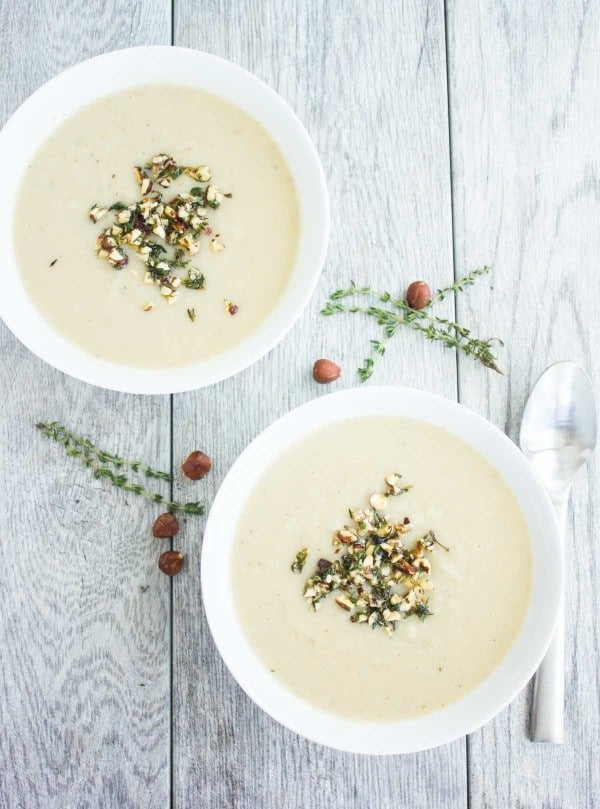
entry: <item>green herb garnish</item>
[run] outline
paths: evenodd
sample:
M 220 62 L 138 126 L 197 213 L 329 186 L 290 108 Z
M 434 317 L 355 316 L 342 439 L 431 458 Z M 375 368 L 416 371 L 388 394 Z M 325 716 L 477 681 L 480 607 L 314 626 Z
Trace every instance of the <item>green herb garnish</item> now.
M 187 277 L 183 281 L 183 286 L 190 289 L 199 290 L 203 290 L 205 287 L 205 280 L 204 275 L 195 273 L 189 273 Z
M 477 278 L 490 272 L 491 267 L 485 266 L 476 270 L 448 287 L 438 290 L 427 306 L 418 310 L 411 308 L 405 300 L 394 298 L 389 292 L 377 293 L 368 286 L 358 287 L 353 281 L 347 289 L 339 289 L 332 293 L 321 313 L 326 316 L 344 312 L 364 314 L 374 318 L 383 331 L 383 338 L 371 340 L 371 355 L 363 361 L 363 365 L 358 370 L 359 379 L 364 382 L 371 377 L 376 359 L 385 354 L 387 343 L 404 325 L 423 334 L 426 339 L 440 342 L 447 347 L 456 349 L 478 361 L 486 367 L 499 373 L 503 373 L 497 366 L 494 345 L 504 346 L 502 339 L 496 338 L 481 339 L 473 337 L 469 329 L 455 322 L 431 314 L 431 307 L 436 303 L 443 301 L 448 294 L 460 292 L 475 282 Z M 375 305 L 365 306 L 344 304 L 340 302 L 347 297 L 370 296 L 387 307 Z
M 183 249 L 177 248 L 174 252 L 173 258 L 172 258 L 170 263 L 172 268 L 189 268 L 190 260 L 185 258 L 185 253 Z
M 297 553 L 294 561 L 291 566 L 292 572 L 298 573 L 302 572 L 307 560 L 308 554 L 308 548 L 303 548 Z
M 414 609 L 414 613 L 422 622 L 429 616 L 433 614 L 430 609 L 428 605 L 429 599 L 424 600 L 424 601 L 417 604 Z
M 138 461 L 127 461 L 115 455 L 99 449 L 88 439 L 75 435 L 57 422 L 35 424 L 45 435 L 63 446 L 67 455 L 79 459 L 85 467 L 91 470 L 95 479 L 106 479 L 118 488 L 147 498 L 166 507 L 169 511 L 200 515 L 204 514 L 204 507 L 198 502 L 179 503 L 171 501 L 159 494 L 147 491 L 142 484 L 130 481 L 122 470 L 127 469 L 146 477 L 171 482 L 173 477 L 168 473 L 156 470 Z

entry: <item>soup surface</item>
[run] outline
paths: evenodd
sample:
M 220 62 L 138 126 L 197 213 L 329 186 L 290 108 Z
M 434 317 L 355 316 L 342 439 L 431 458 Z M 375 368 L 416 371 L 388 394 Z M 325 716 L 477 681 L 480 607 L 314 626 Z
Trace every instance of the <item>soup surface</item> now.
M 531 572 L 530 544 L 526 524 L 514 496 L 497 471 L 474 449 L 440 428 L 416 421 L 390 417 L 368 417 L 342 422 L 322 428 L 285 451 L 265 473 L 248 498 L 239 521 L 232 559 L 232 575 L 239 617 L 249 641 L 266 666 L 288 688 L 313 705 L 339 715 L 373 721 L 396 720 L 428 713 L 454 702 L 476 686 L 495 669 L 507 651 L 521 626 L 529 599 Z M 409 516 L 407 546 L 431 530 L 448 551 L 438 545 L 427 555 L 431 563 L 429 603 L 431 614 L 421 621 L 415 614 L 399 621 L 393 634 L 349 620 L 349 613 L 337 605 L 330 594 L 314 612 L 302 593 L 320 558 L 336 560 L 332 537 L 349 521 L 348 508 L 368 508 L 370 495 L 381 491 L 385 475 L 400 472 L 403 482 L 413 486 L 408 492 L 389 498 L 384 512 L 399 521 Z M 307 564 L 299 575 L 289 567 L 301 548 L 308 548 Z
M 17 260 L 30 295 L 46 319 L 68 339 L 99 358 L 126 365 L 159 368 L 186 365 L 226 351 L 256 330 L 275 306 L 290 276 L 298 242 L 299 212 L 293 177 L 278 147 L 260 124 L 241 109 L 208 92 L 184 86 L 150 85 L 106 96 L 67 118 L 38 151 L 26 172 L 18 200 L 14 235 Z M 145 266 L 137 255 L 128 250 L 129 264 L 118 271 L 95 254 L 96 237 L 112 221 L 112 212 L 95 224 L 87 217 L 93 203 L 106 207 L 116 202 L 133 203 L 141 198 L 132 167 L 143 165 L 159 153 L 168 153 L 181 165 L 208 165 L 217 188 L 232 194 L 217 210 L 206 210 L 213 233 L 225 247 L 218 254 L 210 249 L 211 237 L 200 237 L 200 250 L 190 261 L 206 278 L 205 290 L 181 289 L 176 305 L 168 306 L 158 286 L 144 283 Z M 183 176 L 161 191 L 165 199 L 199 184 Z M 238 307 L 233 317 L 225 301 Z M 186 309 L 194 309 L 193 321 Z

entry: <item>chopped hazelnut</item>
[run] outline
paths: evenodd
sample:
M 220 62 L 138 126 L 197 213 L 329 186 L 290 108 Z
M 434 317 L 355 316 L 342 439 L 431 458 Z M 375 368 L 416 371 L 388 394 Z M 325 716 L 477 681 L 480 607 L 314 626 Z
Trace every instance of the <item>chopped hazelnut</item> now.
M 108 214 L 108 209 L 101 207 L 95 204 L 90 210 L 88 215 L 91 220 L 95 223 L 99 221 L 107 212 Z
M 386 508 L 387 503 L 387 499 L 383 494 L 375 493 L 371 495 L 369 502 L 372 508 L 377 511 L 381 511 Z

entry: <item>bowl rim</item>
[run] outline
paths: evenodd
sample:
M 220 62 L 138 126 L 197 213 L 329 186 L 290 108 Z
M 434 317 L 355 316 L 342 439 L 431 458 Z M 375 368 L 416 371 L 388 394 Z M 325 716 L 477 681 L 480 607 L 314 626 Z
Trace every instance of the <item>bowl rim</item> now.
M 438 395 L 399 386 L 369 386 L 361 388 L 350 388 L 314 399 L 293 409 L 267 427 L 240 454 L 225 477 L 215 497 L 205 526 L 201 562 L 201 589 L 208 626 L 219 653 L 236 682 L 259 707 L 285 727 L 314 742 L 346 752 L 379 755 L 411 753 L 448 743 L 475 731 L 506 707 L 523 689 L 539 665 L 551 641 L 564 589 L 563 553 L 555 510 L 544 485 L 517 446 L 492 423 L 463 405 Z M 522 626 L 502 661 L 482 683 L 455 703 L 421 717 L 384 723 L 352 720 L 324 712 L 295 695 L 270 674 L 246 638 L 238 618 L 231 583 L 230 557 L 238 517 L 250 492 L 266 467 L 303 436 L 332 422 L 372 414 L 394 415 L 440 425 L 472 446 L 497 469 L 517 499 L 528 525 L 532 557 L 532 581 L 530 599 Z
M 192 390 L 222 381 L 251 366 L 279 344 L 304 311 L 319 280 L 327 251 L 330 221 L 329 199 L 324 171 L 317 151 L 303 124 L 287 102 L 271 87 L 241 66 L 215 55 L 189 48 L 164 45 L 153 45 L 120 49 L 101 54 L 73 65 L 49 80 L 35 91 L 13 112 L 0 131 L 0 147 L 17 156 L 9 168 L 7 193 L 12 200 L 6 217 L 0 223 L 0 241 L 3 245 L 4 293 L 0 300 L 0 317 L 11 331 L 30 351 L 55 368 L 78 379 L 104 388 L 128 393 L 163 394 Z M 299 244 L 289 280 L 281 296 L 266 319 L 244 339 L 224 352 L 196 363 L 172 369 L 144 368 L 117 364 L 94 356 L 65 337 L 41 314 L 22 283 L 13 247 L 13 226 L 17 194 L 28 160 L 66 117 L 104 96 L 144 84 L 176 84 L 206 89 L 237 105 L 261 123 L 283 153 L 295 182 L 300 216 Z M 31 120 L 45 122 L 32 131 Z M 56 104 L 62 105 L 55 113 L 49 110 Z M 182 65 L 191 67 L 180 75 Z

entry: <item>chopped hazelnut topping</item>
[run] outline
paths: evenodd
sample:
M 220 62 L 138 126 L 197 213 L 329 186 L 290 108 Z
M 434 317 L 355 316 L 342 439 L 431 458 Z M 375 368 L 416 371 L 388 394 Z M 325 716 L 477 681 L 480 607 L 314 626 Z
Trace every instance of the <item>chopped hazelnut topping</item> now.
M 87 214 L 93 222 L 97 222 L 110 211 L 114 212 L 114 222 L 97 236 L 96 254 L 117 269 L 127 266 L 129 259 L 125 246 L 134 251 L 146 266 L 143 278 L 144 283 L 159 285 L 162 297 L 172 306 L 181 288 L 200 290 L 205 289 L 205 278 L 200 271 L 190 266 L 190 258 L 200 251 L 200 236 L 213 234 L 207 215 L 208 209 L 218 207 L 224 198 L 231 198 L 231 193 L 223 193 L 215 186 L 209 184 L 213 175 L 208 165 L 181 166 L 167 153 L 158 153 L 144 166 L 135 166 L 133 170 L 141 192 L 141 199 L 130 204 L 117 202 L 107 208 L 95 203 Z M 193 187 L 187 192 L 181 191 L 168 200 L 163 199 L 161 189 L 169 186 L 184 174 L 202 185 Z M 210 243 L 210 251 L 219 253 L 225 246 L 215 236 Z M 237 305 L 228 303 L 229 314 L 235 314 L 238 309 Z
M 409 518 L 394 523 L 382 512 L 388 497 L 408 491 L 410 486 L 400 485 L 400 475 L 390 475 L 385 479 L 389 490 L 383 494 L 375 493 L 370 498 L 370 508 L 349 510 L 349 514 L 355 525 L 351 527 L 345 526 L 334 534 L 333 543 L 338 555 L 334 561 L 319 558 L 314 574 L 305 582 L 304 597 L 314 610 L 318 610 L 327 595 L 334 594 L 335 603 L 350 614 L 349 619 L 355 623 L 363 623 L 373 628 L 380 627 L 391 636 L 401 620 L 413 615 L 423 620 L 430 615 L 429 597 L 434 587 L 430 579 L 431 561 L 425 554 L 438 545 L 446 550 L 431 531 L 410 544 L 405 544 L 405 535 L 409 532 Z M 306 548 L 299 552 L 292 567 L 295 572 L 302 572 L 308 552 Z
M 385 481 L 388 487 L 388 492 L 386 492 L 386 496 L 398 495 L 410 490 L 410 486 L 401 485 L 401 475 L 397 473 L 394 473 L 386 476 Z
M 340 542 L 344 544 L 349 544 L 353 543 L 356 538 L 356 534 L 349 529 L 345 528 L 337 532 L 336 539 Z
M 208 187 L 206 194 L 206 200 L 209 202 L 216 202 L 220 203 L 222 199 L 222 195 L 220 193 L 218 188 L 212 185 Z
M 88 215 L 91 220 L 95 223 L 99 221 L 107 212 L 108 214 L 108 209 L 100 207 L 99 205 L 95 204 L 90 210 Z
M 191 255 L 196 255 L 199 250 L 199 243 L 193 240 L 186 236 L 178 239 L 177 244 L 184 249 Z
M 201 165 L 196 167 L 186 167 L 185 173 L 193 179 L 202 182 L 209 182 L 211 178 L 211 172 L 209 167 L 205 165 Z
M 383 510 L 386 506 L 386 498 L 383 494 L 376 493 L 371 496 L 369 501 L 372 508 L 379 511 Z
M 124 266 L 128 263 L 128 259 L 119 249 L 113 248 L 109 253 L 108 258 L 109 262 L 116 266 Z
M 354 606 L 352 602 L 347 598 L 343 596 L 339 596 L 334 599 L 335 603 L 343 609 L 347 611 L 352 611 Z
M 211 240 L 210 245 L 210 250 L 215 253 L 222 252 L 220 251 L 224 250 L 224 245 L 220 242 L 219 242 L 217 237 L 215 237 Z

